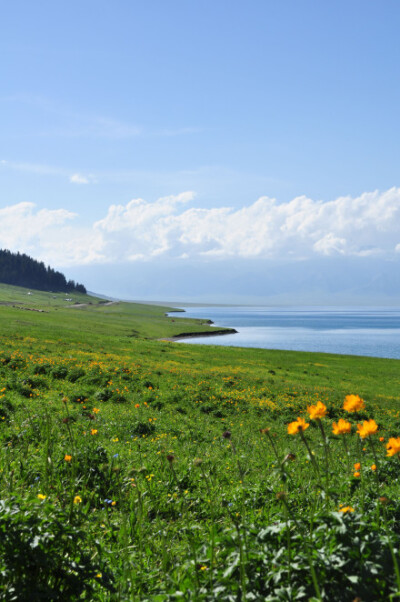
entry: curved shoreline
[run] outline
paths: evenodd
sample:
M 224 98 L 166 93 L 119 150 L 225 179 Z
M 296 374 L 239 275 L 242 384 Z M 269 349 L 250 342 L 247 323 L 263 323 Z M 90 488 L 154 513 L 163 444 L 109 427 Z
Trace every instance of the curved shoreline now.
M 159 340 L 172 342 L 177 341 L 182 339 L 195 338 L 215 336 L 219 336 L 231 334 L 234 334 L 238 332 L 236 329 L 232 329 L 224 328 L 226 329 L 221 329 L 210 332 L 201 332 L 181 333 L 172 337 L 159 339 Z

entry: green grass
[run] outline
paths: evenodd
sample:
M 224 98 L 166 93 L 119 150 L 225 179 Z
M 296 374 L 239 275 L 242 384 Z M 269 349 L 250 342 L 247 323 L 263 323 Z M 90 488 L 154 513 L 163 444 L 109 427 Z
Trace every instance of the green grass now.
M 111 305 L 79 294 L 67 303 L 65 297 L 0 285 L 0 446 L 0 599 L 9 600 L 329 600 L 395 600 L 400 581 L 397 560 L 400 543 L 399 456 L 386 457 L 387 438 L 400 436 L 400 361 L 335 355 L 191 345 L 156 340 L 189 331 L 211 330 L 200 321 L 165 317 L 170 308 L 126 303 Z M 299 416 L 307 418 L 306 407 L 320 399 L 328 408 L 329 417 L 322 419 L 327 439 L 313 420 L 303 435 L 288 435 L 287 425 Z M 352 392 L 365 399 L 366 409 L 353 416 L 342 409 L 344 397 Z M 379 425 L 378 434 L 362 440 L 356 434 L 357 423 L 372 417 Z M 332 423 L 342 417 L 352 422 L 352 435 L 332 436 Z M 360 477 L 354 477 L 354 464 L 361 462 Z M 354 512 L 339 513 L 340 506 L 354 508 Z M 73 308 L 73 302 L 92 304 Z

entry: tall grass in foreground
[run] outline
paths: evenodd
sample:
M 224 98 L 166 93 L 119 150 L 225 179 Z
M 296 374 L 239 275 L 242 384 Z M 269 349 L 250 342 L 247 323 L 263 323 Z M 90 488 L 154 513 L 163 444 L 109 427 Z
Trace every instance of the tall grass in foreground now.
M 234 366 L 212 361 L 200 363 L 200 351 L 161 343 L 138 343 L 130 349 L 91 351 L 50 339 L 40 340 L 26 337 L 16 341 L 3 340 L 0 367 L 0 600 L 139 600 L 265 600 L 272 601 L 311 600 L 365 601 L 400 600 L 399 546 L 400 542 L 400 431 L 398 399 L 389 395 L 379 404 L 365 396 L 343 395 L 332 385 L 317 388 L 309 378 L 294 386 L 289 367 L 282 364 L 282 353 L 272 365 L 271 355 L 257 354 L 257 373 L 252 366 L 248 352 Z M 312 360 L 306 370 L 322 368 Z

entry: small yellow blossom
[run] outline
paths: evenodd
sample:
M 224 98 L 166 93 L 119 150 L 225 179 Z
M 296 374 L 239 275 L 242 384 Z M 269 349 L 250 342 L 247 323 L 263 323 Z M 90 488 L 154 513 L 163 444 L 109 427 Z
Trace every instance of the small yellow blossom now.
M 91 435 L 95 435 L 99 432 L 98 431 L 97 429 L 91 429 Z
M 82 501 L 81 497 L 77 495 L 77 496 L 74 497 L 74 504 L 80 504 Z
M 47 496 L 43 494 L 38 494 L 37 497 L 38 499 L 42 500 L 46 499 Z
M 72 456 L 68 454 L 67 453 L 64 457 L 64 459 L 66 462 L 70 462 L 72 460 Z
M 351 423 L 347 421 L 342 418 L 340 418 L 337 423 L 333 423 L 332 428 L 333 432 L 335 435 L 346 434 L 351 432 Z
M 327 407 L 320 401 L 318 401 L 316 405 L 311 405 L 307 407 L 307 412 L 309 413 L 310 417 L 311 420 L 320 419 L 326 416 L 327 412 Z
M 365 404 L 363 399 L 361 399 L 358 395 L 354 395 L 350 394 L 352 395 L 347 395 L 344 402 L 343 407 L 344 410 L 350 412 L 354 412 L 359 411 L 365 408 Z
M 305 430 L 309 427 L 309 423 L 305 423 L 307 422 L 303 419 L 304 418 L 298 417 L 297 421 L 293 422 L 288 425 L 288 434 L 296 434 L 300 431 L 304 431 Z
M 395 438 L 391 437 L 386 445 L 387 451 L 387 456 L 390 457 L 400 453 L 400 437 Z
M 341 508 L 340 509 L 339 511 L 343 513 L 354 512 L 354 508 L 353 508 L 350 506 L 346 506 Z
M 363 425 L 359 424 L 357 426 L 357 432 L 362 439 L 366 438 L 367 437 L 376 433 L 378 429 L 378 426 L 375 420 L 371 419 L 366 421 L 363 421 Z
M 376 471 L 377 468 L 376 464 L 372 464 L 374 465 L 371 465 L 371 469 L 372 471 Z

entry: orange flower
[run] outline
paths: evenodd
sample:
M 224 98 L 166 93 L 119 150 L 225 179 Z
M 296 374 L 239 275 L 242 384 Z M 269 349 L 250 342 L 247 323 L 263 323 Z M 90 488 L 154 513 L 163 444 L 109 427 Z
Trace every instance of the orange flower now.
M 399 453 L 400 453 L 400 437 L 395 438 L 394 437 L 390 438 L 386 446 L 387 450 L 387 456 L 391 457 Z
M 362 425 L 360 424 L 357 425 L 357 432 L 362 439 L 366 438 L 367 437 L 376 433 L 378 429 L 378 426 L 375 420 L 371 419 L 370 420 L 364 421 Z
M 66 462 L 70 462 L 72 458 L 72 456 L 68 454 L 66 454 L 64 458 L 64 459 Z
M 353 473 L 353 475 L 355 478 L 359 478 L 360 477 L 360 473 L 361 472 L 357 471 Z
M 343 409 L 349 412 L 355 412 L 361 410 L 365 408 L 365 404 L 363 399 L 362 399 L 357 395 L 350 394 L 352 395 L 346 395 L 345 400 L 343 405 Z
M 374 465 L 371 465 L 371 469 L 372 471 L 376 471 L 377 468 L 376 464 L 372 464 Z
M 318 419 L 325 417 L 327 413 L 327 409 L 325 405 L 320 401 L 318 401 L 316 405 L 312 405 L 308 407 L 307 408 L 311 420 Z
M 359 463 L 355 463 L 354 465 L 354 469 L 355 471 L 359 471 L 361 468 L 361 464 Z
M 342 418 L 340 418 L 337 423 L 333 423 L 332 428 L 334 434 L 337 435 L 349 433 L 351 432 L 351 423 L 347 421 Z
M 296 434 L 300 431 L 304 431 L 305 430 L 309 427 L 309 423 L 306 423 L 304 419 L 300 417 L 298 417 L 297 421 L 293 422 L 288 425 L 288 434 Z
M 97 429 L 91 429 L 91 435 L 95 435 L 99 432 L 98 431 Z
M 382 442 L 384 441 L 384 437 L 379 437 L 379 441 Z

